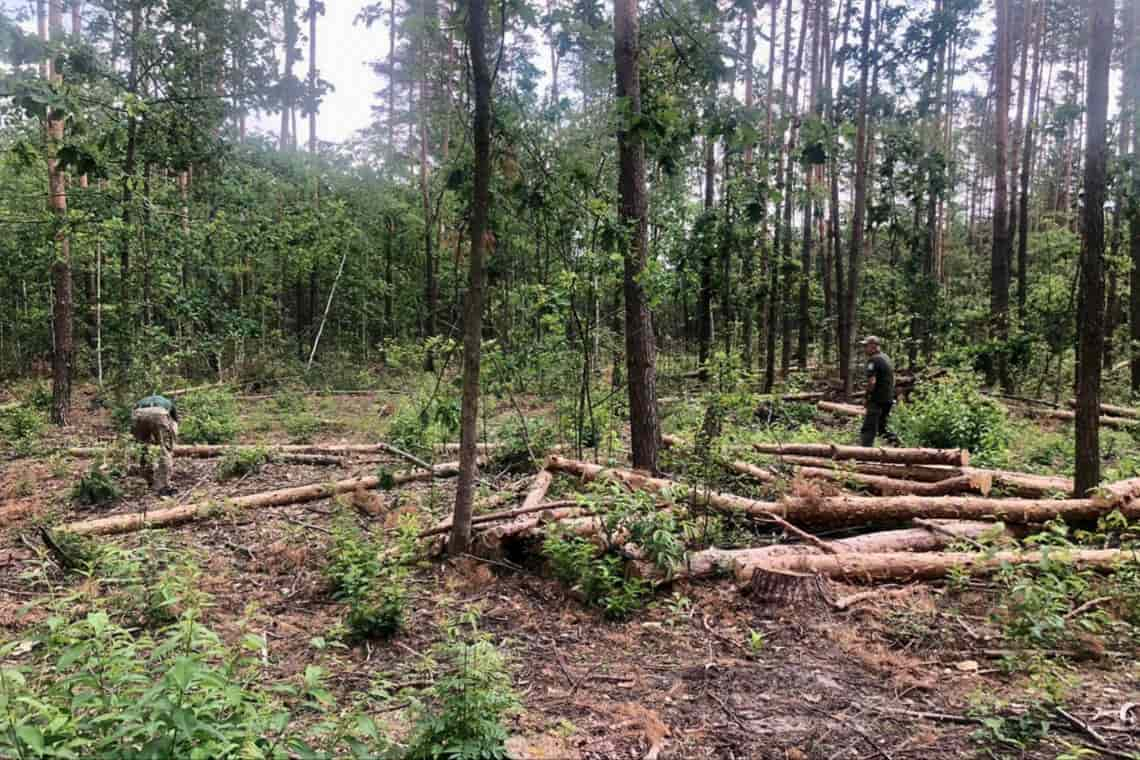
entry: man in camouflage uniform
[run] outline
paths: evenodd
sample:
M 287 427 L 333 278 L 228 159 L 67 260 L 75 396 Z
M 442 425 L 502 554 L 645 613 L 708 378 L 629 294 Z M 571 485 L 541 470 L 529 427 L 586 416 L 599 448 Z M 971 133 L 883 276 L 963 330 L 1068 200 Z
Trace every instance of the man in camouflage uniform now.
M 159 446 L 160 450 L 157 468 L 148 468 L 148 455 L 143 453 L 143 465 L 149 481 L 156 492 L 165 495 L 172 492 L 170 481 L 173 468 L 174 448 L 178 431 L 178 414 L 176 405 L 172 400 L 160 395 L 152 395 L 144 398 L 136 403 L 131 416 L 131 428 L 133 437 L 140 443 Z
M 869 335 L 862 342 L 867 357 L 866 372 L 867 379 L 866 410 L 860 433 L 860 445 L 867 447 L 872 446 L 876 437 L 881 436 L 891 444 L 898 445 L 898 438 L 887 427 L 890 413 L 894 403 L 894 368 L 889 358 L 881 351 L 879 338 Z

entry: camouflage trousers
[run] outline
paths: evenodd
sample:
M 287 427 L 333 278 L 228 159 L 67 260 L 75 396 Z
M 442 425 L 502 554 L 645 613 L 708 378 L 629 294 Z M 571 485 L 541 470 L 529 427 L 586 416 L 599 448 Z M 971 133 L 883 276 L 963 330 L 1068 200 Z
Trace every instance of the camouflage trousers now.
M 147 453 L 143 455 L 144 472 L 148 472 L 148 479 L 155 491 L 164 491 L 170 487 L 170 480 L 173 468 L 174 448 L 179 426 L 166 409 L 159 407 L 149 407 L 133 410 L 131 417 L 131 428 L 133 437 L 140 443 L 158 446 L 160 450 L 157 466 L 149 469 Z

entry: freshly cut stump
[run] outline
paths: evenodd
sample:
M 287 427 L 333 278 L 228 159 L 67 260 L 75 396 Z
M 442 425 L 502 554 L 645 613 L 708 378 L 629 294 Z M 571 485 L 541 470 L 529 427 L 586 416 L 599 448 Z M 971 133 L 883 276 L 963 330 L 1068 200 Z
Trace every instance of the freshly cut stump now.
M 761 604 L 777 606 L 798 605 L 829 606 L 831 597 L 825 579 L 817 574 L 778 569 L 756 568 L 751 578 L 747 592 L 751 599 Z

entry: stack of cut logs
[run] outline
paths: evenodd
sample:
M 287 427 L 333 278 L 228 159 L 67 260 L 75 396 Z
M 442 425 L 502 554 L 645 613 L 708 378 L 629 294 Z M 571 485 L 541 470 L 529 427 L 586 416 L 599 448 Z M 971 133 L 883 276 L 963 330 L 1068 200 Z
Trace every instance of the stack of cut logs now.
M 530 483 L 506 489 L 481 502 L 474 520 L 475 552 L 487 556 L 502 555 L 512 543 L 542 537 L 553 522 L 576 534 L 616 542 L 642 576 L 660 582 L 730 574 L 743 583 L 755 583 L 755 576 L 775 573 L 860 581 L 930 579 L 956 572 L 983 574 L 1006 564 L 1040 562 L 1040 552 L 981 551 L 981 540 L 1009 533 L 1022 535 L 1051 520 L 1092 521 L 1118 509 L 1132 520 L 1140 515 L 1140 478 L 1114 483 L 1085 498 L 1069 498 L 1073 485 L 1067 479 L 969 466 L 969 452 L 958 450 L 860 447 L 825 444 L 757 444 L 755 452 L 771 459 L 766 467 L 743 461 L 727 461 L 724 466 L 734 474 L 772 486 L 778 494 L 789 480 L 822 481 L 838 489 L 855 488 L 876 495 L 783 496 L 762 500 L 707 489 L 629 469 L 610 468 L 553 454 Z M 613 481 L 629 489 L 657 494 L 659 508 L 666 511 L 680 506 L 742 517 L 778 528 L 793 542 L 736 550 L 708 549 L 691 554 L 682 566 L 666 571 L 640 559 L 641 551 L 624 536 L 604 536 L 600 518 L 587 500 L 545 501 L 557 472 L 586 481 Z M 59 526 L 78 534 L 108 534 L 171 526 L 212 517 L 226 510 L 258 509 L 317 500 L 340 494 L 457 474 L 457 462 L 430 465 L 385 443 L 366 446 L 314 447 L 274 452 L 281 457 L 314 457 L 308 463 L 344 464 L 340 458 L 373 453 L 401 456 L 418 467 L 389 477 L 365 476 L 219 500 L 206 500 L 143 512 L 113 515 Z M 1128 550 L 1072 550 L 1055 556 L 1081 566 L 1107 568 L 1135 559 Z M 432 551 L 440 549 L 451 522 L 446 520 L 420 534 Z M 178 447 L 177 456 L 219 456 L 233 447 Z M 859 535 L 825 542 L 811 532 L 823 530 Z M 665 435 L 666 446 L 684 448 L 685 441 Z M 73 456 L 92 456 L 94 449 L 74 449 Z M 521 498 L 521 506 L 491 512 Z M 483 453 L 492 453 L 496 444 L 484 444 Z M 944 551 L 954 547 L 970 547 L 975 551 Z

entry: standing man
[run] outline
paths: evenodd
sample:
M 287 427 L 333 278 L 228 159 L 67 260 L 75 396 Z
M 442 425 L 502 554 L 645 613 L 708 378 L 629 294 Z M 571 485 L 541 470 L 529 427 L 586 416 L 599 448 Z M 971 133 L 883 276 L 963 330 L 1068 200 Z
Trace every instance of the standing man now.
M 144 398 L 136 403 L 131 416 L 132 434 L 137 441 L 144 444 L 152 444 L 160 447 L 159 461 L 156 469 L 148 470 L 148 453 L 143 453 L 142 464 L 154 490 L 162 496 L 173 492 L 170 483 L 173 466 L 174 447 L 178 431 L 178 413 L 175 403 L 170 399 L 156 394 Z
M 897 445 L 898 439 L 887 427 L 890 413 L 894 403 L 894 370 L 892 362 L 880 349 L 880 340 L 875 336 L 867 336 L 862 342 L 867 356 L 866 373 L 867 377 L 866 410 L 860 433 L 860 446 L 869 447 L 873 445 L 876 436 L 881 436 L 891 443 Z

